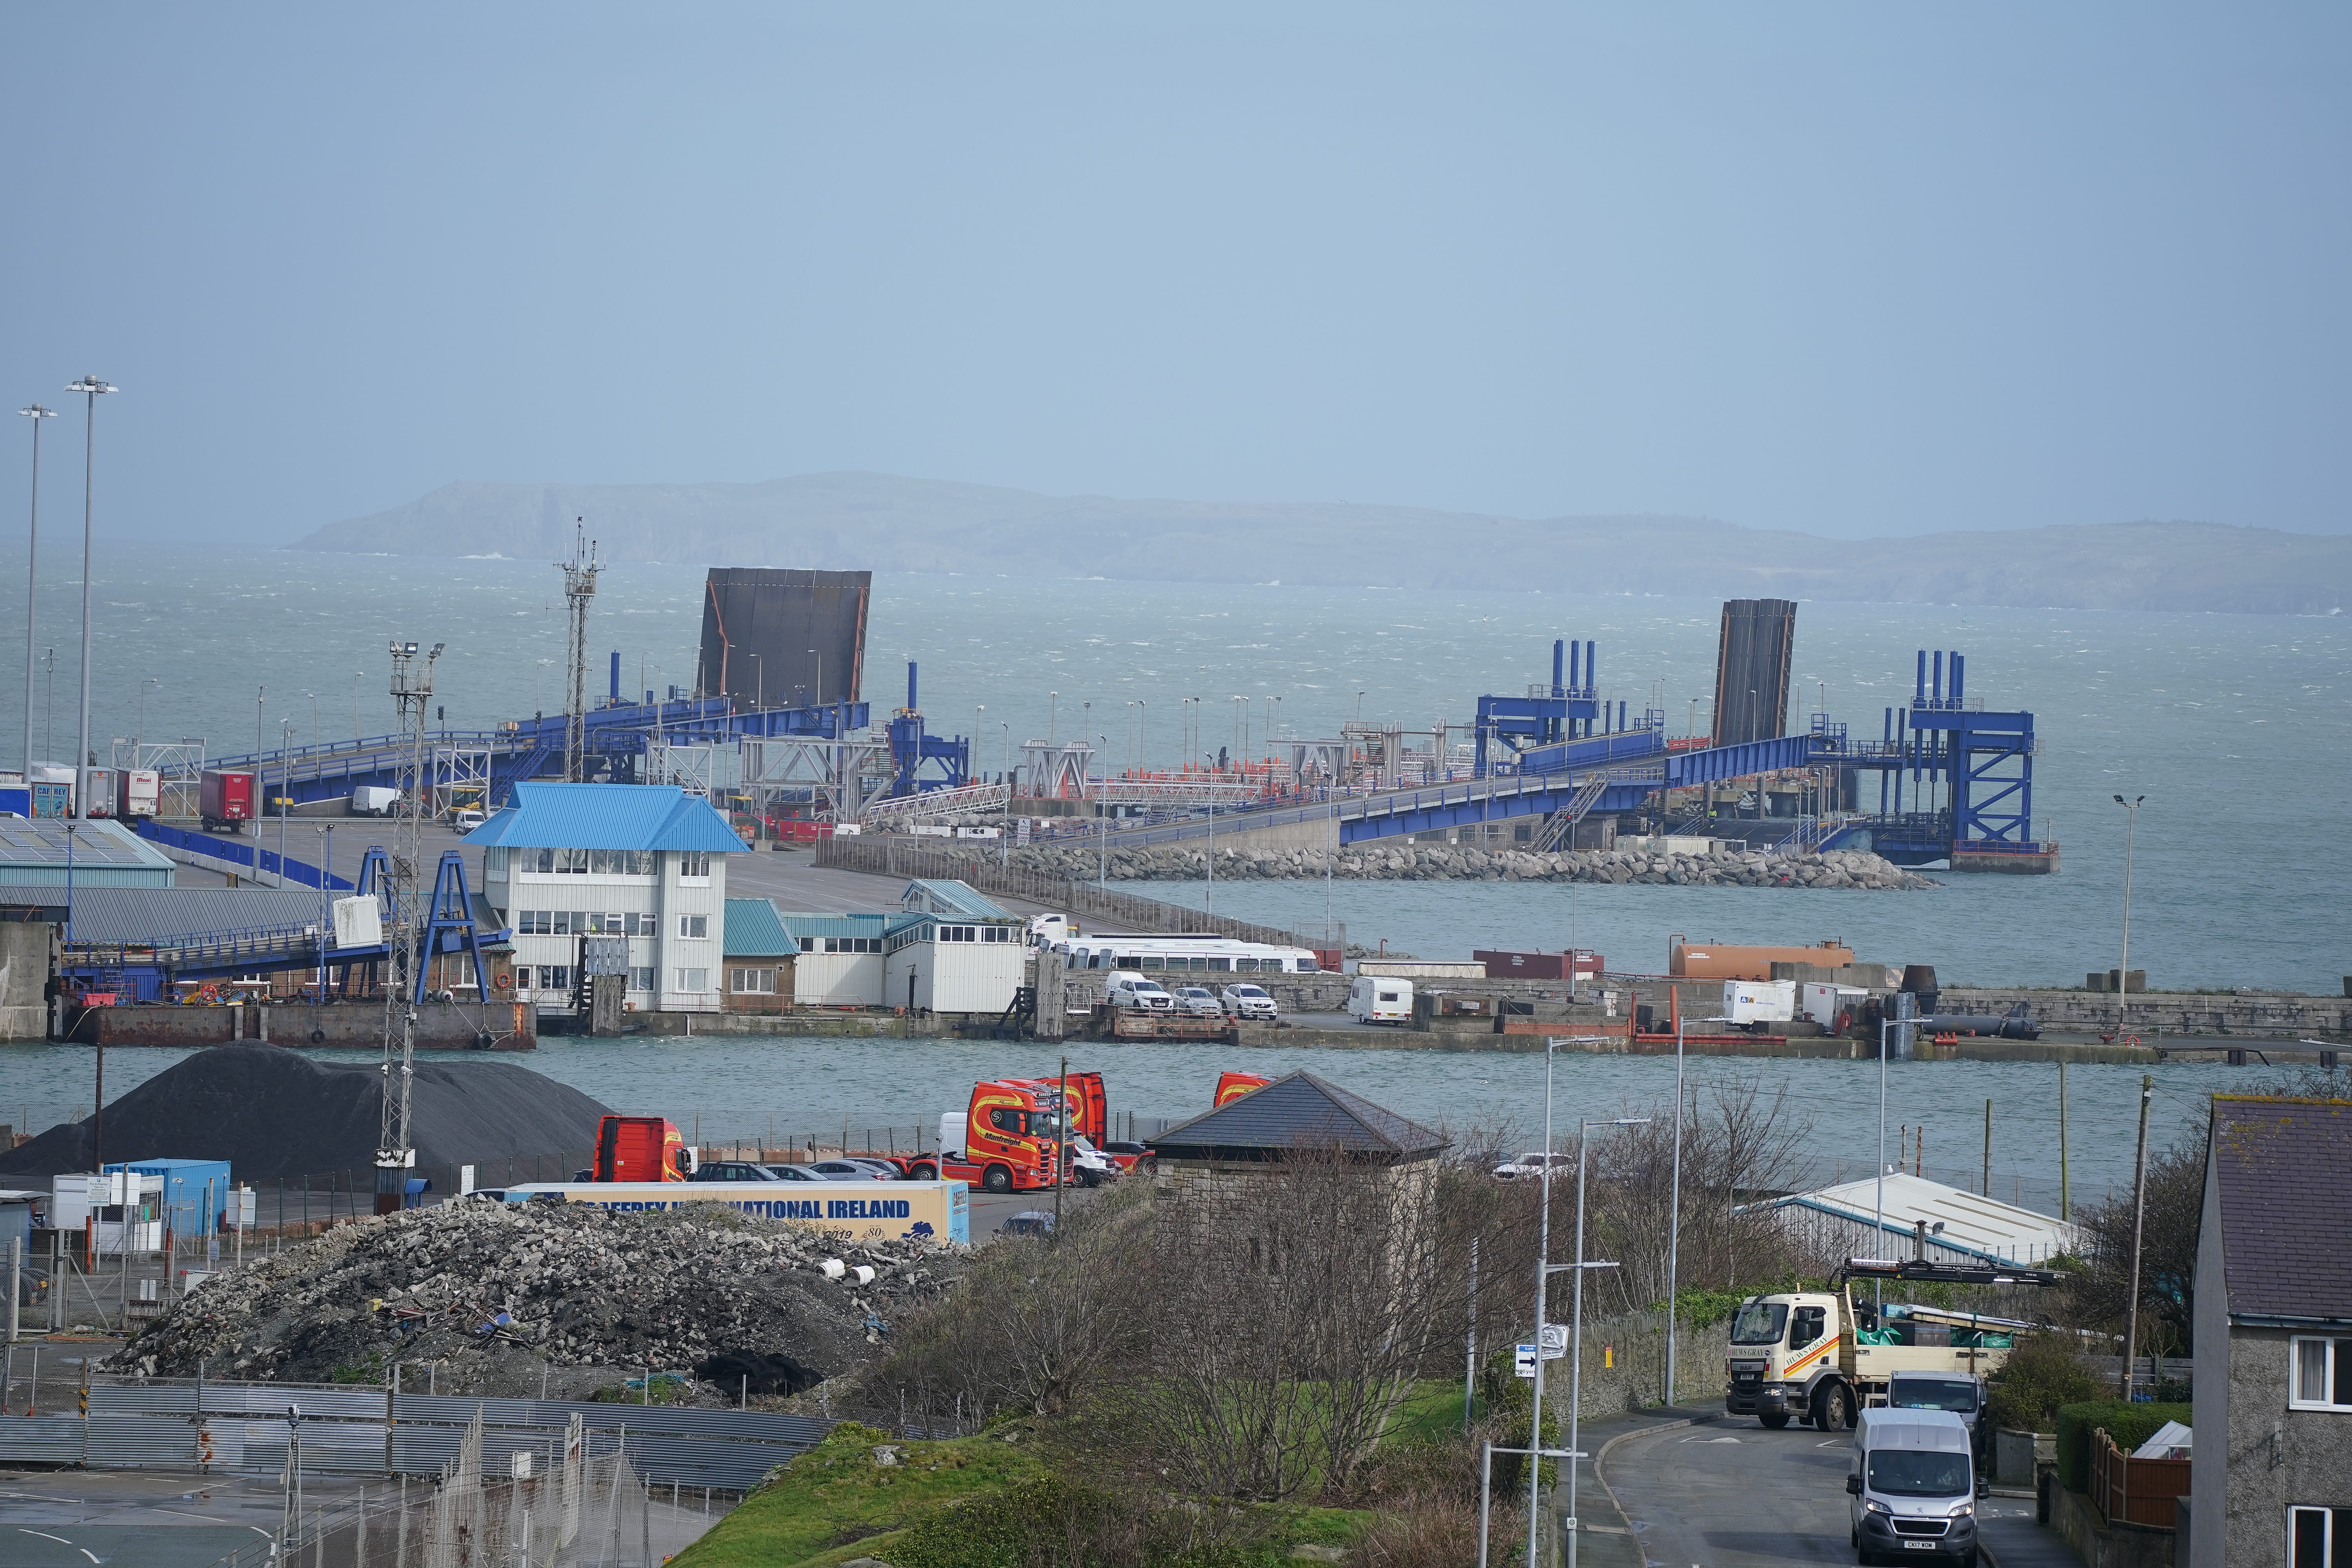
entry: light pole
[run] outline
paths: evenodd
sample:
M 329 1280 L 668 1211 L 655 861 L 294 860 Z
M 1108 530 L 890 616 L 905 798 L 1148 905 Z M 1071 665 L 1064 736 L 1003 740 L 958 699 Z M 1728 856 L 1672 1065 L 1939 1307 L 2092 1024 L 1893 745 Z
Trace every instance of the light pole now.
M 353 703 L 353 737 L 356 742 L 361 737 L 361 720 L 359 683 L 364 677 L 364 672 L 354 672 L 352 696 Z
M 1585 1258 L 1585 1153 L 1592 1145 L 1592 1130 L 1600 1126 L 1646 1126 L 1650 1117 L 1591 1117 L 1576 1125 L 1576 1263 L 1559 1267 L 1576 1268 L 1576 1287 L 1569 1322 L 1569 1568 L 1576 1568 L 1576 1440 L 1582 1418 L 1585 1390 L 1585 1269 L 1614 1269 L 1616 1264 Z M 1536 1500 L 1529 1494 L 1527 1520 L 1527 1568 L 1536 1568 Z M 1536 1384 L 1543 1384 L 1543 1343 L 1536 1344 Z M 1542 1167 L 1548 1176 L 1553 1169 L 1550 1150 L 1545 1150 Z M 1545 1079 L 1550 1079 L 1550 1048 L 1545 1048 Z M 1545 1114 L 1550 1114 L 1550 1084 L 1545 1084 Z M 1550 1142 L 1550 1129 L 1545 1129 L 1544 1142 Z M 1552 1265 L 1545 1265 L 1544 1274 L 1552 1273 Z
M 981 755 L 979 749 L 985 711 L 985 704 L 976 704 L 974 727 L 968 745 L 966 763 L 966 784 L 980 782 L 973 776 L 977 772 Z
M 763 668 L 760 654 L 751 653 L 748 656 L 752 659 L 755 668 L 755 711 L 764 708 Z
M 824 656 L 820 650 L 807 649 L 805 653 L 816 660 L 816 684 L 812 703 L 816 706 L 822 706 L 825 700 L 823 678 Z
M 1102 785 L 1098 800 L 1098 890 L 1107 890 L 1107 851 L 1108 769 L 1107 764 L 1102 773 Z M 1108 736 L 1106 732 L 1098 737 L 1107 756 Z
M 255 766 L 257 784 L 261 782 L 263 765 L 262 758 L 266 751 L 264 736 L 266 695 L 266 683 L 257 687 L 257 729 Z
M 1148 700 L 1138 699 L 1137 702 L 1138 708 L 1138 741 L 1136 752 L 1136 761 L 1139 768 L 1148 773 Z
M 142 763 L 141 752 L 143 746 L 143 714 L 145 695 L 148 688 L 161 685 L 157 678 L 149 677 L 142 679 L 139 695 L 138 725 L 134 739 L 133 766 L 139 766 Z
M 317 746 L 320 741 L 320 725 L 318 701 L 315 692 L 304 690 L 301 694 L 310 699 L 313 708 L 313 747 Z
M 2127 802 L 2121 794 L 2113 796 L 2116 803 L 2126 807 L 2127 813 L 2126 861 L 2123 897 L 2121 967 L 2117 978 L 2118 1012 L 2117 1037 L 2124 1033 L 2129 985 L 2128 952 L 2129 924 L 2133 857 L 2137 812 L 2146 797 L 2143 794 Z
M 38 484 L 40 420 L 58 416 L 37 402 L 16 412 L 32 420 L 33 439 L 31 503 L 28 544 L 26 655 L 25 689 L 24 763 L 28 790 L 32 780 L 33 745 L 32 709 L 36 637 L 37 602 L 35 589 L 37 563 Z
M 282 721 L 280 776 L 280 797 L 278 803 L 280 826 L 280 861 L 278 871 L 282 883 L 286 878 L 287 818 L 290 813 L 290 772 L 291 757 L 290 736 L 295 722 L 290 719 Z
M 82 573 L 81 659 L 79 741 L 73 775 L 75 783 L 73 814 L 77 818 L 88 818 L 86 770 L 90 757 L 90 636 L 92 531 L 94 499 L 94 415 L 96 396 L 119 390 L 90 374 L 79 381 L 67 386 L 66 391 L 84 393 L 87 402 L 84 542 Z
M 327 957 L 331 936 L 331 842 L 332 826 L 329 825 L 316 829 L 321 844 L 319 865 L 320 912 L 318 999 L 320 1005 L 325 1005 L 328 991 L 328 967 Z

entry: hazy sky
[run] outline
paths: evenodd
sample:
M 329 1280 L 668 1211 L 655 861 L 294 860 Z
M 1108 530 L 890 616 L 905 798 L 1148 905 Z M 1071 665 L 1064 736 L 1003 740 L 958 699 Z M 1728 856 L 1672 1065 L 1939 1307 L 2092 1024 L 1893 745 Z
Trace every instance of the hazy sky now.
M 2347 523 L 2352 11 L 2339 5 L 1318 5 L 16 6 L 6 19 L 0 82 L 11 132 L 0 170 L 0 397 L 64 405 L 63 383 L 90 371 L 122 385 L 100 408 L 99 510 L 104 531 L 277 540 L 462 479 L 589 481 L 747 480 L 847 467 L 1063 491 L 1222 499 L 1379 500 L 1530 515 L 1651 510 L 1846 535 L 2171 517 L 2339 532 Z M 48 425 L 47 519 L 79 511 L 81 408 Z M 0 526 L 22 527 L 26 421 L 0 441 Z

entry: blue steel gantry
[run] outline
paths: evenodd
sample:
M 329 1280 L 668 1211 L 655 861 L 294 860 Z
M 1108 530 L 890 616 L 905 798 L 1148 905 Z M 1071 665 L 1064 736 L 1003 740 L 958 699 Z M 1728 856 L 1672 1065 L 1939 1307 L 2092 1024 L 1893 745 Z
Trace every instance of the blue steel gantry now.
M 1907 706 L 1885 709 L 1880 742 L 1843 747 L 1843 765 L 1880 773 L 1879 814 L 1853 826 L 1869 833 L 1872 849 L 1899 865 L 1948 858 L 1954 868 L 2045 872 L 2056 868 L 2057 845 L 2032 837 L 2032 786 L 2036 738 L 2030 710 L 1985 710 L 1966 695 L 1964 654 L 1918 650 L 1913 698 Z
M 887 726 L 893 776 L 887 794 L 891 799 L 929 791 L 961 787 L 971 781 L 971 740 L 967 738 L 937 738 L 927 735 L 918 700 L 918 665 L 910 660 L 908 665 L 908 694 L 906 706 L 896 712 Z M 923 778 L 920 769 L 935 762 L 944 770 L 944 776 Z

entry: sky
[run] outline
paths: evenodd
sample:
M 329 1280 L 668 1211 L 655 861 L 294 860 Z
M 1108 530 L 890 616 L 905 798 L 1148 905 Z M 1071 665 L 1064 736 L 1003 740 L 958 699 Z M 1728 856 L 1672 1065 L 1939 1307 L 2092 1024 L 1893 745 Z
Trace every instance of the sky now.
M 273 543 L 454 481 L 691 482 L 855 468 L 1045 490 L 1212 500 L 1373 501 L 1527 516 L 1649 511 L 1851 537 L 2157 518 L 2342 533 L 2347 516 L 2352 10 L 2332 5 L 49 5 L 12 13 L 0 72 L 12 130 L 0 197 L 0 397 L 47 403 L 45 517 L 79 510 L 84 407 L 60 389 L 87 372 L 120 385 L 98 411 L 100 533 Z M 30 421 L 0 440 L 0 526 L 21 528 Z

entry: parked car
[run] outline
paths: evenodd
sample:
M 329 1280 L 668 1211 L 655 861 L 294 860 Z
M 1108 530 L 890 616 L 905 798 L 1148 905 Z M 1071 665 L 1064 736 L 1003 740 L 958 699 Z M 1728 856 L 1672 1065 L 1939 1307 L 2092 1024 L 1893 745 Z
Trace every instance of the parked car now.
M 1156 1170 L 1156 1160 L 1148 1145 L 1139 1142 L 1123 1141 L 1108 1141 L 1101 1146 L 1103 1152 L 1119 1164 L 1124 1171 L 1140 1167 L 1148 1172 Z
M 698 1164 L 691 1180 L 706 1182 L 760 1182 L 780 1180 L 770 1168 L 761 1164 L 740 1162 L 706 1162 Z
M 823 1180 L 858 1180 L 865 1179 L 886 1181 L 897 1179 L 898 1172 L 884 1163 L 844 1158 L 816 1162 L 806 1166 L 794 1168 L 808 1170 Z
M 1176 1010 L 1188 1016 L 1223 1017 L 1224 1010 L 1217 996 L 1205 986 L 1189 985 L 1178 989 L 1174 994 Z
M 1237 1020 L 1275 1020 L 1278 1016 L 1278 1005 L 1271 994 L 1255 984 L 1236 984 L 1223 988 L 1221 997 L 1223 1011 Z
M 1574 1163 L 1573 1156 L 1563 1152 L 1553 1152 L 1548 1156 L 1542 1150 L 1519 1153 L 1496 1165 L 1491 1173 L 1498 1179 L 1507 1180 L 1540 1177 L 1548 1158 L 1555 1173 L 1566 1169 L 1572 1170 Z
M 1157 982 L 1132 972 L 1117 972 L 1108 977 L 1105 996 L 1113 1008 L 1143 1011 L 1168 1012 L 1174 1009 L 1174 998 Z
M 453 829 L 461 832 L 466 832 L 483 825 L 487 819 L 486 815 L 480 808 L 469 806 L 458 809 L 451 815 L 450 820 Z
M 1074 1178 L 1081 1186 L 1093 1187 L 1116 1180 L 1128 1167 L 1080 1134 L 1071 1147 L 1071 1160 Z
M 1032 1210 L 1018 1213 L 1005 1221 L 1001 1228 L 1003 1235 L 1017 1237 L 1050 1237 L 1055 1232 L 1055 1217 L 1051 1212 Z

